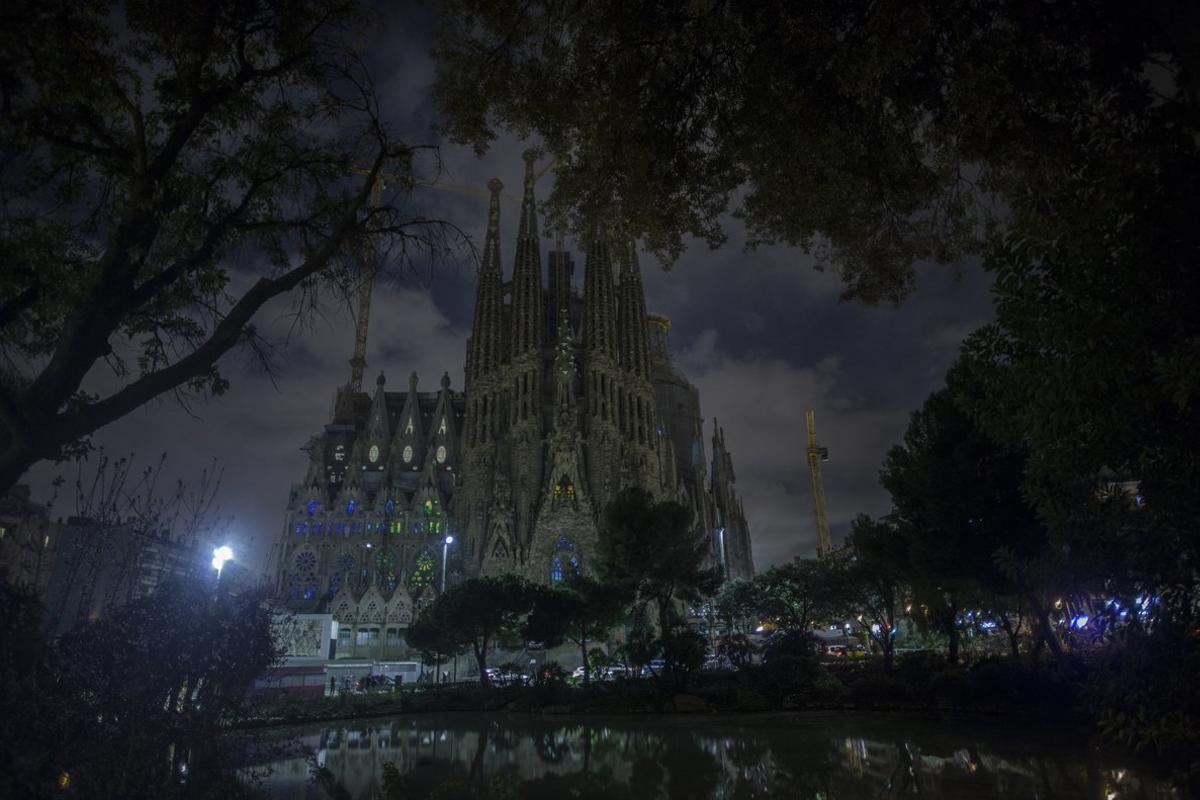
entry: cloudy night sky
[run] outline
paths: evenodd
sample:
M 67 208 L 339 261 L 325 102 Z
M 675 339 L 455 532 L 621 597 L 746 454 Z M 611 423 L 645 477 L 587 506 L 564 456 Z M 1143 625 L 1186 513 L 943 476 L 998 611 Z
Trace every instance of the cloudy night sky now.
M 648 311 L 668 315 L 673 325 L 670 343 L 675 362 L 699 389 L 708 451 L 714 417 L 724 426 L 752 535 L 756 568 L 815 553 L 815 531 L 805 457 L 804 409 L 815 409 L 820 440 L 831 451 L 824 475 L 829 518 L 835 542 L 845 534 L 854 515 L 886 513 L 889 501 L 878 483 L 878 469 L 888 448 L 900 440 L 910 412 L 939 387 L 964 335 L 991 317 L 988 276 L 971 264 L 958 277 L 942 267 L 921 269 L 918 289 L 901 308 L 873 308 L 839 302 L 840 279 L 813 269 L 811 260 L 796 250 L 775 247 L 745 253 L 740 223 L 728 221 L 729 242 L 718 251 L 696 243 L 669 272 L 647 255 L 642 257 Z M 148 405 L 95 435 L 94 442 L 113 455 L 135 454 L 138 463 L 153 464 L 166 452 L 168 477 L 194 482 L 215 457 L 224 472 L 219 514 L 233 516 L 227 536 L 252 571 L 268 571 L 272 545 L 281 532 L 289 487 L 303 478 L 307 459 L 300 447 L 328 421 L 335 390 L 348 379 L 354 332 L 352 310 L 331 301 L 323 319 L 285 343 L 272 381 L 246 352 L 232 354 L 220 364 L 232 387 L 224 397 L 184 409 L 168 398 Z M 414 192 L 414 210 L 457 224 L 481 245 L 486 219 L 485 181 L 496 175 L 509 193 L 520 193 L 523 142 L 504 138 L 480 161 L 468 149 L 437 141 L 430 89 L 434 71 L 428 54 L 430 10 L 390 15 L 367 47 L 379 92 L 396 137 L 412 144 L 441 143 L 445 181 L 479 189 L 478 197 L 433 188 Z M 423 392 L 435 390 L 444 371 L 460 392 L 474 295 L 475 264 L 465 248 L 459 259 L 427 266 L 380 281 L 372 309 L 366 387 L 383 370 L 390 390 L 403 390 L 409 372 L 417 371 Z M 38 500 L 48 500 L 54 475 L 74 476 L 68 465 L 39 464 L 27 477 Z M 286 302 L 265 308 L 256 319 L 259 327 L 283 343 L 290 322 Z M 511 276 L 518 203 L 502 205 L 502 251 L 506 277 Z M 56 504 L 55 515 L 70 516 L 74 505 L 69 497 Z M 575 255 L 577 285 L 582 283 L 582 253 L 568 240 Z M 541 197 L 549 191 L 551 173 L 537 187 Z M 543 239 L 543 261 L 553 242 Z

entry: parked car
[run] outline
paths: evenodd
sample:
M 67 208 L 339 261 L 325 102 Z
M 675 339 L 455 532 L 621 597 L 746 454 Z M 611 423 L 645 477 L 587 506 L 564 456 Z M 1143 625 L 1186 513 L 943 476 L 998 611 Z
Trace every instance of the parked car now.
M 602 680 L 629 679 L 633 674 L 631 669 L 625 665 L 618 664 L 606 667 L 601 670 L 598 677 Z
M 521 686 L 528 685 L 530 681 L 529 676 L 515 672 L 503 671 L 498 668 L 489 668 L 486 669 L 489 681 L 492 685 L 499 686 Z

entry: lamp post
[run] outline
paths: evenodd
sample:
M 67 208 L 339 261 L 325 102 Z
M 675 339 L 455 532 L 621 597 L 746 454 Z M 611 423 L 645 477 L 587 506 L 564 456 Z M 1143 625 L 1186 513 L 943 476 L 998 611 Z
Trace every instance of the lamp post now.
M 449 545 L 454 542 L 454 537 L 448 534 L 443 541 L 443 555 L 441 567 L 441 584 L 440 590 L 443 595 L 446 588 L 447 565 L 448 549 Z

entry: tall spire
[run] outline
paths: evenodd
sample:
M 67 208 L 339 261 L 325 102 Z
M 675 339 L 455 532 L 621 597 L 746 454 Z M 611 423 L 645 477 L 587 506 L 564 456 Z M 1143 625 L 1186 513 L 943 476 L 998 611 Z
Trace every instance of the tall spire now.
M 625 370 L 641 378 L 649 379 L 649 338 L 645 307 L 645 299 L 636 250 L 636 243 L 631 239 L 621 241 L 620 254 L 621 275 L 619 284 L 617 317 L 620 361 Z
M 501 358 L 503 283 L 500 262 L 499 206 L 500 195 L 503 185 L 498 179 L 492 178 L 487 185 L 490 193 L 488 224 L 474 312 L 474 321 L 467 366 L 468 380 L 472 380 L 485 376 L 500 366 Z
M 543 302 L 539 243 L 534 195 L 534 163 L 537 151 L 527 150 L 523 156 L 525 164 L 524 191 L 513 279 L 512 314 L 512 354 L 514 358 L 522 354 L 531 352 L 540 353 L 543 333 Z
M 589 354 L 605 354 L 617 359 L 617 352 L 612 273 L 612 266 L 606 232 L 602 224 L 595 228 L 586 245 L 585 276 L 585 298 L 584 333 L 585 345 Z

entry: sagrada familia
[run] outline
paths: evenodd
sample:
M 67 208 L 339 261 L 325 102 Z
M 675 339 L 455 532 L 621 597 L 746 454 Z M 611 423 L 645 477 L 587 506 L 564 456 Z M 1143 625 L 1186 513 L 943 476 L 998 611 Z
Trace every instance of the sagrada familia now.
M 407 391 L 389 392 L 380 374 L 373 395 L 362 391 L 354 378 L 336 393 L 332 419 L 307 445 L 310 461 L 304 480 L 292 488 L 276 553 L 275 590 L 280 600 L 295 610 L 332 611 L 348 644 L 360 655 L 389 651 L 418 608 L 447 586 L 466 577 L 514 573 L 545 584 L 589 568 L 597 547 L 599 514 L 622 488 L 638 485 L 660 500 L 674 500 L 691 509 L 697 534 L 708 537 L 712 559 L 729 578 L 752 575 L 750 536 L 722 429 L 713 422 L 711 461 L 706 458 L 698 391 L 670 361 L 667 346 L 670 321 L 648 313 L 634 243 L 599 230 L 587 240 L 582 293 L 572 283 L 574 260 L 560 245 L 548 254 L 548 283 L 543 273 L 534 192 L 533 155 L 528 153 L 513 275 L 506 282 L 500 259 L 500 181 L 491 180 L 488 226 L 466 355 L 464 391 L 453 391 L 447 375 L 436 392 L 420 392 L 416 373 L 409 377 Z

